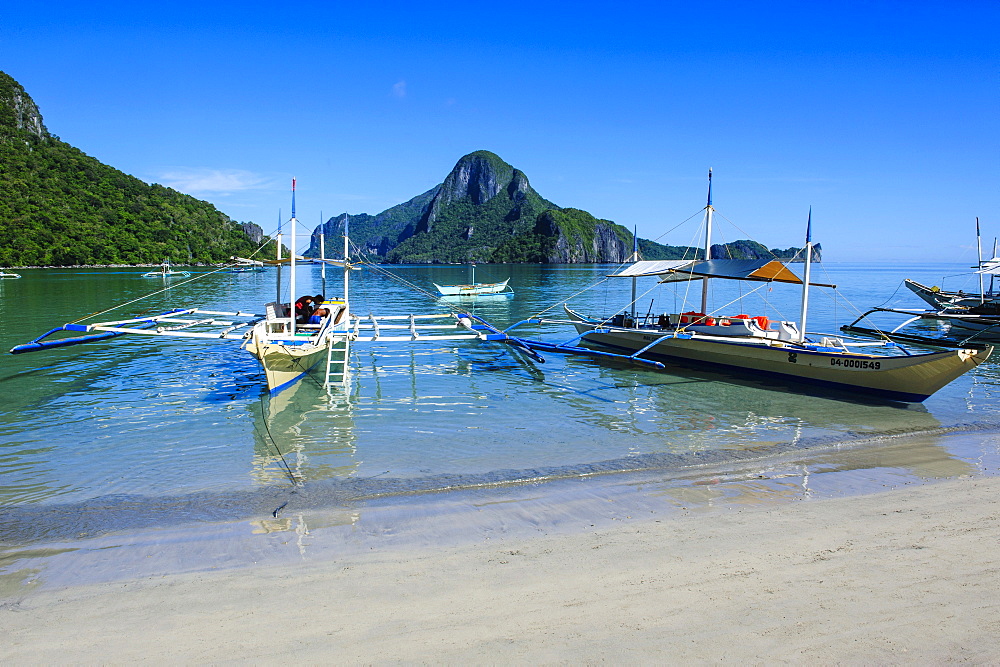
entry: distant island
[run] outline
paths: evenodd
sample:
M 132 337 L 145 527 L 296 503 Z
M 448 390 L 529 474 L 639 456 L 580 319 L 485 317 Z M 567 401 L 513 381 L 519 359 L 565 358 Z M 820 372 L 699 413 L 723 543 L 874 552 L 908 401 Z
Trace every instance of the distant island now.
M 632 255 L 633 233 L 623 226 L 608 220 L 598 219 L 581 209 L 560 207 L 542 197 L 531 186 L 526 175 L 490 151 L 480 150 L 462 157 L 441 184 L 401 204 L 374 215 L 362 214 L 350 215 L 350 238 L 371 259 L 388 263 L 428 264 L 437 263 L 621 263 Z M 711 247 L 711 258 L 757 259 L 766 257 L 792 261 L 800 252 L 799 248 L 769 249 L 754 241 L 742 240 Z M 337 238 L 343 238 L 346 213 L 328 220 L 314 230 L 306 256 L 318 257 L 321 234 L 326 238 L 326 256 L 335 256 L 339 250 Z M 641 238 L 637 241 L 641 258 L 650 260 L 696 258 L 704 252 L 699 248 L 664 245 Z M 813 259 L 822 259 L 819 245 L 815 246 Z
M 273 257 L 276 249 L 258 224 L 233 220 L 210 204 L 162 185 L 146 183 L 101 162 L 49 133 L 32 98 L 12 77 L 0 71 L 0 245 L 0 266 L 152 265 L 166 260 L 179 265 L 225 263 L 231 256 L 248 256 L 261 247 L 260 255 Z M 350 238 L 370 260 L 388 263 L 620 263 L 632 256 L 633 234 L 625 227 L 576 208 L 558 206 L 534 191 L 526 175 L 491 152 L 482 150 L 463 156 L 439 186 L 377 214 L 350 215 Z M 771 249 L 747 240 L 712 246 L 711 257 L 793 259 L 800 249 Z M 314 230 L 306 256 L 319 257 L 320 232 L 325 232 L 327 257 L 338 255 L 346 214 L 329 219 Z M 701 249 L 666 245 L 639 238 L 640 257 L 651 260 L 699 257 Z M 822 256 L 817 245 L 814 258 Z

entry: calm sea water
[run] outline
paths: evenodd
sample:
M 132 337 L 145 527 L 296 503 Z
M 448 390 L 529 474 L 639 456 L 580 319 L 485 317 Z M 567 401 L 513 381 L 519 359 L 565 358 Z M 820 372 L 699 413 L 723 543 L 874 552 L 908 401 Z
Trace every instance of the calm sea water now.
M 686 371 L 660 371 L 584 358 L 548 355 L 544 364 L 534 364 L 502 345 L 465 342 L 357 344 L 353 350 L 351 383 L 328 393 L 310 379 L 273 399 L 266 394 L 257 362 L 234 343 L 137 338 L 1 357 L 0 379 L 0 509 L 18 520 L 0 524 L 0 540 L 29 541 L 43 536 L 84 532 L 98 509 L 106 522 L 112 508 L 125 524 L 156 524 L 169 507 L 171 516 L 212 517 L 240 507 L 263 506 L 296 475 L 314 504 L 333 503 L 387 494 L 456 489 L 542 478 L 569 478 L 625 470 L 679 470 L 708 461 L 718 464 L 792 450 L 802 452 L 861 443 L 879 436 L 967 429 L 1000 430 L 1000 360 L 998 356 L 920 405 L 881 405 L 792 392 L 787 388 Z M 58 325 L 161 291 L 91 320 L 107 320 L 189 304 L 217 310 L 258 310 L 275 296 L 274 272 L 205 275 L 191 282 L 141 279 L 139 269 L 20 270 L 23 279 L 0 281 L 0 346 L 4 351 Z M 628 280 L 603 281 L 610 266 L 479 266 L 477 281 L 510 279 L 515 296 L 479 299 L 473 312 L 503 327 L 541 312 L 560 319 L 559 303 L 566 299 L 584 313 L 611 313 L 631 292 Z M 967 270 L 964 265 L 877 265 L 824 263 L 813 279 L 837 284 L 850 303 L 814 288 L 809 331 L 831 331 L 873 305 L 920 307 L 921 303 L 900 284 L 905 276 L 933 285 Z M 446 307 L 416 290 L 468 280 L 466 267 L 392 267 L 401 282 L 371 270 L 352 273 L 352 307 L 358 314 L 446 313 Z M 800 294 L 796 287 L 765 287 L 751 296 L 747 287 L 715 280 L 713 301 L 732 304 L 724 310 L 796 320 Z M 638 311 L 658 313 L 683 307 L 684 288 L 660 286 L 650 278 L 639 283 Z M 520 329 L 523 333 L 559 341 L 573 335 L 554 327 Z M 299 293 L 320 291 L 319 268 L 308 268 Z M 326 294 L 339 294 L 339 273 L 329 272 Z

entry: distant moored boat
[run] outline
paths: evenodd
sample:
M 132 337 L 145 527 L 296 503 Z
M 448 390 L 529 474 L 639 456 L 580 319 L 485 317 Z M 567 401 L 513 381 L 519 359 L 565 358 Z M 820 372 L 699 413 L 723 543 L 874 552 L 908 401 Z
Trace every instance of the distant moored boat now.
M 179 277 L 190 277 L 190 272 L 173 270 L 168 260 L 165 259 L 163 263 L 160 265 L 160 269 L 156 271 L 151 271 L 141 275 L 144 278 L 156 278 Z
M 470 284 L 448 285 L 442 285 L 434 284 L 442 296 L 473 296 L 499 294 L 504 293 L 513 294 L 513 291 L 508 289 L 509 278 L 501 282 L 495 283 L 475 283 L 475 264 L 471 265 L 472 276 Z

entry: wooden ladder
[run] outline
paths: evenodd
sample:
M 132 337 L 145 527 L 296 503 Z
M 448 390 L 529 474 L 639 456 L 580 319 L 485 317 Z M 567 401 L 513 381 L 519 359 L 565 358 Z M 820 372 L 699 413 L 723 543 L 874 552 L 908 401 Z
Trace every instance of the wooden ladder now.
M 324 386 L 328 387 L 332 384 L 344 384 L 348 376 L 348 366 L 350 347 L 350 340 L 345 336 L 342 340 L 335 343 L 331 342 L 327 349 L 328 351 Z

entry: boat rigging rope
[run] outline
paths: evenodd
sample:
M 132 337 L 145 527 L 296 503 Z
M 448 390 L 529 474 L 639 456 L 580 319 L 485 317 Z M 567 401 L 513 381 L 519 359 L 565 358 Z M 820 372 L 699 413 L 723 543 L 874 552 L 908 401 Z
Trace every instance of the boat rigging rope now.
M 575 293 L 564 299 L 560 299 L 558 302 L 549 307 L 537 312 L 531 319 L 540 319 L 543 314 L 555 308 L 561 304 L 567 302 L 583 293 L 595 288 L 609 280 L 610 276 L 604 276 L 603 278 L 587 286 Z M 622 264 L 617 268 L 621 268 Z
M 362 259 L 361 264 L 397 282 L 430 299 L 437 301 L 439 296 L 411 282 L 404 279 L 390 271 L 383 268 L 378 264 Z M 460 310 L 445 302 L 444 307 L 448 308 L 454 312 L 458 312 Z
M 188 284 L 212 275 L 230 268 L 236 265 L 235 263 L 227 263 L 214 270 L 203 273 L 199 273 L 190 279 L 174 283 L 164 288 L 142 296 L 127 302 L 113 306 L 104 310 L 85 315 L 71 322 L 73 324 L 114 311 L 127 306 Z M 252 257 L 261 251 L 272 239 L 268 238 L 250 255 Z
M 703 207 L 693 214 L 673 227 L 669 229 L 662 233 L 651 241 L 657 242 L 666 236 L 670 233 L 683 225 L 689 221 L 693 218 L 701 214 L 705 211 L 705 208 Z

